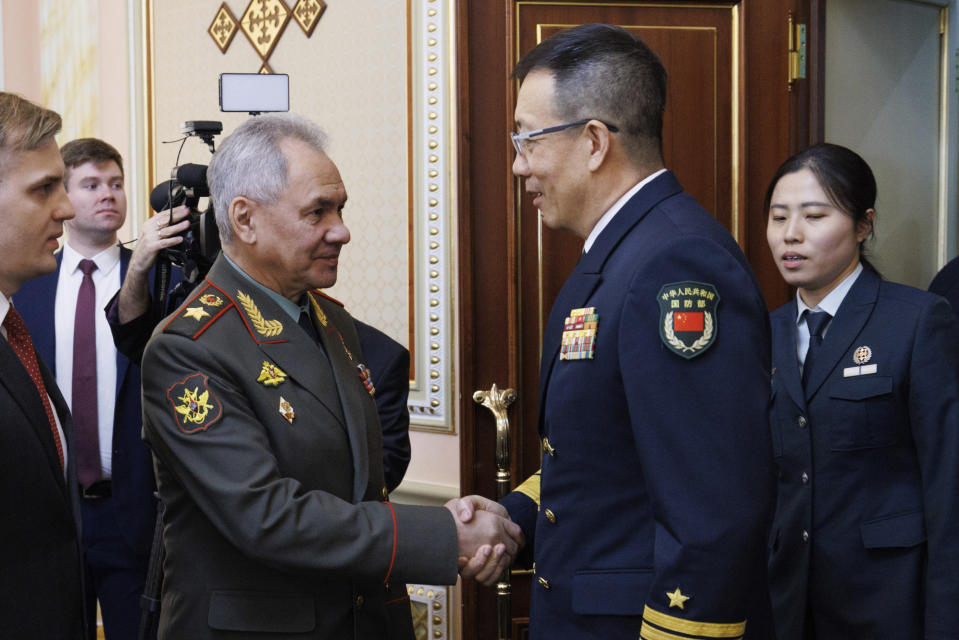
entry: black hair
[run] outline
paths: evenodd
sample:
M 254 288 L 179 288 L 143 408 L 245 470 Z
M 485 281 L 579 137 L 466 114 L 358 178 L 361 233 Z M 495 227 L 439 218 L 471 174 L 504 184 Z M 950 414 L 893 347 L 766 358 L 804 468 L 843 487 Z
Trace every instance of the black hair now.
M 874 221 L 870 221 L 868 212 L 874 209 L 877 193 L 877 184 L 872 170 L 863 158 L 853 151 L 843 146 L 829 143 L 818 143 L 788 158 L 779 168 L 773 177 L 767 189 L 764 201 L 764 210 L 768 212 L 775 187 L 784 176 L 805 169 L 811 171 L 833 205 L 852 218 L 856 230 L 862 225 L 870 225 L 870 236 L 874 235 Z M 865 256 L 865 239 L 860 245 L 860 260 L 864 266 L 878 272 Z
M 658 57 L 639 37 L 620 27 L 603 24 L 585 24 L 562 31 L 540 43 L 519 60 L 512 75 L 522 82 L 530 72 L 541 69 L 551 72 L 555 82 L 555 110 L 564 120 L 597 119 L 617 127 L 626 151 L 633 160 L 641 165 L 662 164 L 662 128 L 666 99 L 667 73 Z

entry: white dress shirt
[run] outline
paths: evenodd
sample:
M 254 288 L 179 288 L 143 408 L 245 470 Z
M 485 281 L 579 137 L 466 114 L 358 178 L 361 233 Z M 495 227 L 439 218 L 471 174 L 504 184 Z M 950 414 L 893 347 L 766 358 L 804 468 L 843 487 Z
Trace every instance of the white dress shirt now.
M 801 372 L 805 361 L 810 339 L 809 331 L 804 314 L 807 309 L 813 312 L 823 311 L 828 313 L 834 318 L 841 304 L 863 269 L 861 261 L 854 270 L 819 302 L 817 306 L 811 309 L 803 301 L 797 289 L 796 297 L 797 303 L 797 356 Z M 822 330 L 822 337 L 825 338 L 831 324 L 831 319 Z
M 587 253 L 599 235 L 612 220 L 621 208 L 637 193 L 647 184 L 667 170 L 663 168 L 640 181 L 628 191 L 607 210 L 594 226 L 587 238 L 584 245 L 583 253 Z
M 96 290 L 95 311 L 96 350 L 98 427 L 100 455 L 103 478 L 110 478 L 112 469 L 112 448 L 117 376 L 116 360 L 117 353 L 112 334 L 103 309 L 120 288 L 120 246 L 114 245 L 91 258 L 98 265 L 91 275 Z M 79 289 L 84 276 L 78 266 L 83 257 L 65 242 L 57 286 L 55 305 L 55 321 L 56 343 L 55 354 L 57 383 L 67 403 L 72 405 L 73 335 Z

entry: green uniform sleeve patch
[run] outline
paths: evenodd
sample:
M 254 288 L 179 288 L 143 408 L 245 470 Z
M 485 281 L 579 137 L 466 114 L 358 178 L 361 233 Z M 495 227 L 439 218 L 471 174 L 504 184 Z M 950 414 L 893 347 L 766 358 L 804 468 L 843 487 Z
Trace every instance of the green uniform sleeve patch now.
M 171 405 L 178 428 L 184 433 L 191 434 L 207 429 L 222 416 L 222 407 L 219 401 L 208 387 L 206 375 L 197 372 L 174 384 L 167 391 L 167 398 Z
M 718 316 L 717 309 L 720 297 L 714 285 L 691 281 L 664 284 L 657 296 L 660 309 L 660 336 L 665 346 L 674 353 L 688 360 L 704 353 L 715 341 L 718 335 Z

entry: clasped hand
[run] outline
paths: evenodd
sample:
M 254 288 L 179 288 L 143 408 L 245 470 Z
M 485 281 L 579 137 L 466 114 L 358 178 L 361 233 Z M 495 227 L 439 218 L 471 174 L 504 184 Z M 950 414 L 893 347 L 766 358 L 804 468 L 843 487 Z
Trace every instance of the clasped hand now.
M 451 500 L 445 506 L 451 512 L 456 523 L 459 548 L 459 572 L 465 578 L 473 578 L 482 584 L 489 586 L 495 583 L 497 579 L 512 563 L 525 541 L 520 527 L 511 521 L 505 508 L 499 504 L 484 497 L 473 495 Z

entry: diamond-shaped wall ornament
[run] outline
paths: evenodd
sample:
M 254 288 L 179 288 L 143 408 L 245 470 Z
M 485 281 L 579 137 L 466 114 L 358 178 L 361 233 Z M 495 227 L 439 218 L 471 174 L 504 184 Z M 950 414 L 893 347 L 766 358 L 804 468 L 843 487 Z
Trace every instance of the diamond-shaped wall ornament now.
M 220 49 L 222 53 L 226 52 L 238 30 L 238 23 L 236 19 L 225 2 L 223 2 L 208 29 L 208 33 Z
M 264 62 L 267 61 L 289 21 L 291 16 L 290 10 L 282 0 L 251 0 L 240 21 L 240 27 Z
M 272 74 L 274 73 L 268 63 L 264 62 L 258 72 L 260 74 Z
M 293 10 L 293 15 L 295 19 L 308 38 L 311 36 L 314 30 L 326 8 L 326 3 L 322 0 L 298 0 Z

